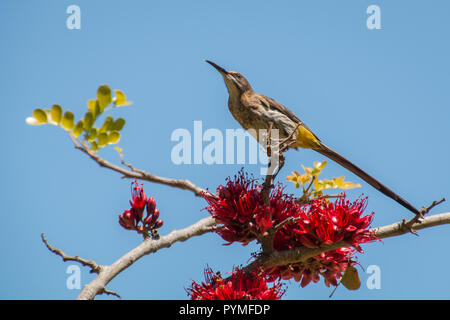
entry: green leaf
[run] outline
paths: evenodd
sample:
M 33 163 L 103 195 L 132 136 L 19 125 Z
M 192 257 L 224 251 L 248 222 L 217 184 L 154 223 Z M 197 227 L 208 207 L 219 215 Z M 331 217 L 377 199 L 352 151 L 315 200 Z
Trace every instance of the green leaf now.
M 80 136 L 83 131 L 83 120 L 79 120 L 77 124 L 75 126 L 72 131 L 72 133 L 77 139 Z
M 361 185 L 359 184 L 355 184 L 351 182 L 347 181 L 346 182 L 345 181 L 341 187 L 341 189 L 349 189 L 361 187 Z
M 119 131 L 123 129 L 121 128 L 123 128 L 125 124 L 125 120 L 123 118 L 119 118 L 115 120 L 111 127 L 111 130 L 114 130 Z
M 295 187 L 298 188 L 299 188 L 301 184 L 303 186 L 310 181 L 311 177 L 311 176 L 306 173 L 302 175 L 297 171 L 293 171 L 293 176 L 287 176 L 287 178 L 286 179 L 293 182 Z
M 110 144 L 114 144 L 119 142 L 121 136 L 119 132 L 117 131 L 111 131 L 108 136 L 108 143 Z
M 358 272 L 356 268 L 350 265 L 348 265 L 341 279 L 341 283 L 349 290 L 356 290 L 360 288 L 361 283 L 360 279 L 358 275 Z
M 131 101 L 127 101 L 126 98 L 125 94 L 120 90 L 116 89 L 115 91 L 114 89 L 115 94 L 114 103 L 117 107 L 120 106 L 127 106 L 132 104 L 132 102 Z
M 88 110 L 93 114 L 94 120 L 95 122 L 96 117 L 102 113 L 102 111 L 97 100 L 92 99 L 88 101 Z
M 101 133 L 105 132 L 110 131 L 114 121 L 112 116 L 107 116 L 100 130 Z
M 118 89 L 114 90 L 115 94 L 115 100 L 114 102 L 116 105 L 117 106 L 123 105 L 126 101 L 126 97 L 124 93 L 120 90 L 116 90 Z
M 98 136 L 97 138 L 97 142 L 99 147 L 103 147 L 107 145 L 108 143 L 108 134 L 105 132 L 101 132 Z
M 92 142 L 96 140 L 98 133 L 98 129 L 96 128 L 91 128 L 87 136 L 87 140 L 90 142 Z
M 301 165 L 306 174 L 311 175 L 312 175 L 312 173 L 313 169 L 308 167 L 306 167 L 303 165 Z
M 57 124 L 59 124 L 61 122 L 62 116 L 62 109 L 60 105 L 56 104 L 54 104 L 51 109 L 51 115 L 52 121 L 53 121 Z
M 43 110 L 38 108 L 33 111 L 33 117 L 40 123 L 47 123 L 48 121 L 46 112 Z
M 72 129 L 74 126 L 74 114 L 70 111 L 66 111 L 64 114 L 63 119 L 62 117 L 61 125 L 64 129 L 68 131 Z
M 323 162 L 314 162 L 314 167 L 318 168 L 320 170 L 324 170 L 322 169 L 326 166 L 327 162 L 325 159 Z
M 298 176 L 288 176 L 287 175 L 286 180 L 291 181 L 294 183 L 295 188 L 299 188 L 300 185 L 298 181 Z
M 94 123 L 94 117 L 91 111 L 87 111 L 83 120 L 84 126 L 84 130 L 88 132 L 92 127 Z
M 93 141 L 91 145 L 91 149 L 93 152 L 97 152 L 99 148 L 98 147 L 97 143 L 95 141 L 94 142 Z
M 104 84 L 100 86 L 99 87 L 97 91 L 97 100 L 99 104 L 101 112 L 103 112 L 104 108 L 109 105 L 112 101 L 111 92 L 111 90 L 109 86 L 105 84 Z

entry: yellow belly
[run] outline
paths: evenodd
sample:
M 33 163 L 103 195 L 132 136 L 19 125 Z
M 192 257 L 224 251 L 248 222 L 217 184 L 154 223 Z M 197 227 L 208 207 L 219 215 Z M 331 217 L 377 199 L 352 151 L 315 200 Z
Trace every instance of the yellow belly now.
M 317 139 L 314 134 L 302 125 L 300 125 L 297 130 L 296 141 L 297 142 L 291 146 L 294 147 L 298 147 L 312 149 L 318 148 L 320 145 L 320 140 Z

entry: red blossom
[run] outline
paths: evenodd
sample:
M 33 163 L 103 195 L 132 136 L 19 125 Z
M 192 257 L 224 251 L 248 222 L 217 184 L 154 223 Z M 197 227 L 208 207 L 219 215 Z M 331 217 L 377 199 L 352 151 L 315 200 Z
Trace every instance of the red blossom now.
M 232 274 L 229 278 L 223 279 L 220 275 L 215 273 L 210 269 L 205 270 L 205 282 L 199 284 L 194 281 L 192 281 L 191 287 L 186 290 L 191 300 L 280 300 L 284 293 L 279 282 L 275 283 L 271 288 L 268 287 L 266 277 L 260 273 L 252 272 L 248 272 L 238 268 L 235 268 Z
M 374 240 L 375 238 L 368 228 L 373 218 L 373 213 L 362 217 L 362 215 L 367 205 L 367 198 L 359 199 L 352 203 L 343 195 L 334 202 L 328 202 L 323 198 L 314 199 L 311 204 L 302 207 L 298 220 L 294 223 L 285 225 L 282 229 L 277 232 L 274 238 L 274 246 L 275 250 L 281 251 L 299 247 L 317 248 L 323 245 L 332 244 L 343 240 L 356 249 L 345 247 L 324 253 L 309 259 L 305 262 L 283 266 L 274 267 L 267 271 L 270 277 L 286 279 L 294 278 L 303 287 L 310 283 L 319 281 L 319 275 L 323 276 L 326 285 L 337 285 L 337 281 L 348 266 L 354 264 L 352 257 L 355 251 L 363 252 L 359 244 Z
M 362 217 L 362 215 L 367 205 L 367 198 L 359 198 L 352 203 L 345 199 L 345 195 L 341 195 L 335 202 L 328 202 L 323 198 L 316 198 L 310 204 L 303 206 L 297 214 L 298 220 L 294 223 L 288 224 L 275 235 L 274 242 L 275 249 L 280 251 L 300 246 L 301 245 L 312 248 L 317 248 L 322 245 L 335 243 L 340 241 L 344 241 L 355 247 L 359 252 L 363 252 L 359 244 L 374 240 L 374 236 L 368 229 L 373 218 L 373 213 Z
M 126 210 L 120 215 L 119 216 L 119 222 L 122 227 L 129 230 L 134 229 L 135 223 L 135 215 L 132 209 L 130 210 Z
M 142 219 L 143 214 L 147 201 L 147 197 L 142 186 L 144 185 L 142 183 L 140 187 L 136 180 L 135 180 L 131 185 L 131 190 L 132 200 L 130 200 L 130 204 L 133 209 L 134 209 L 136 214 L 136 218 L 138 221 Z
M 279 223 L 291 216 L 295 216 L 300 207 L 293 201 L 293 197 L 284 194 L 281 185 L 277 185 L 272 191 L 270 195 L 270 205 L 266 207 L 261 193 L 262 187 L 259 183 L 242 172 L 240 172 L 233 180 L 227 179 L 226 187 L 222 185 L 218 187 L 216 197 L 208 195 L 204 196 L 209 204 L 207 209 L 217 222 L 223 225 L 217 232 L 230 244 L 233 242 L 239 242 L 245 245 L 261 236 L 263 236 L 270 227 Z
M 142 186 L 139 186 L 136 180 L 131 183 L 131 194 L 132 200 L 130 200 L 131 208 L 124 211 L 119 217 L 119 222 L 122 227 L 128 230 L 135 230 L 139 233 L 146 234 L 150 231 L 154 234 L 156 229 L 160 228 L 163 224 L 163 220 L 158 220 L 160 214 L 159 209 L 156 208 L 156 203 L 154 197 L 147 197 Z M 146 209 L 146 215 L 144 218 L 144 211 Z
M 241 171 L 233 180 L 228 179 L 225 186 L 221 185 L 217 190 L 217 197 L 205 196 L 208 203 L 207 209 L 221 226 L 217 231 L 222 238 L 230 244 L 237 241 L 245 245 L 255 239 L 259 240 L 266 236 L 269 228 L 277 225 L 292 217 L 294 221 L 286 224 L 275 233 L 273 240 L 274 250 L 281 251 L 302 247 L 315 248 L 343 241 L 354 248 L 346 247 L 324 253 L 310 259 L 305 262 L 275 267 L 266 271 L 271 280 L 293 278 L 304 286 L 311 282 L 317 282 L 323 275 L 326 285 L 337 285 L 337 281 L 348 266 L 354 264 L 352 257 L 356 251 L 363 253 L 360 244 L 376 239 L 368 229 L 374 214 L 362 215 L 367 205 L 367 198 L 359 198 L 353 202 L 347 201 L 344 193 L 334 202 L 330 202 L 323 198 L 315 198 L 310 203 L 303 205 L 297 204 L 293 196 L 284 194 L 283 187 L 279 184 L 272 189 L 269 198 L 269 205 L 265 204 L 262 195 L 262 186 Z

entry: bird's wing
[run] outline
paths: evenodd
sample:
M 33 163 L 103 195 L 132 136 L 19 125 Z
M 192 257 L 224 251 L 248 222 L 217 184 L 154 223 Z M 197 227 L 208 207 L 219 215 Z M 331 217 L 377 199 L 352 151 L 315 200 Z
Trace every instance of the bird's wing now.
M 314 137 L 319 141 L 321 140 L 315 135 L 313 131 L 306 126 L 294 113 L 283 105 L 279 103 L 273 99 L 267 96 L 259 94 L 258 97 L 260 101 L 270 109 L 274 109 L 281 113 L 285 115 L 289 118 L 296 123 L 301 125 L 313 134 Z

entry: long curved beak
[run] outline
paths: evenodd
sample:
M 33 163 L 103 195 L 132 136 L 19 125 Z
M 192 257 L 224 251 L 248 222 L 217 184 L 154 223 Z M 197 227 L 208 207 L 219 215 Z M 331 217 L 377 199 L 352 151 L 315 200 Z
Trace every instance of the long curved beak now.
M 211 65 L 217 70 L 219 70 L 217 71 L 223 75 L 223 76 L 228 74 L 228 71 L 221 67 L 215 63 L 209 60 L 204 60 Z

